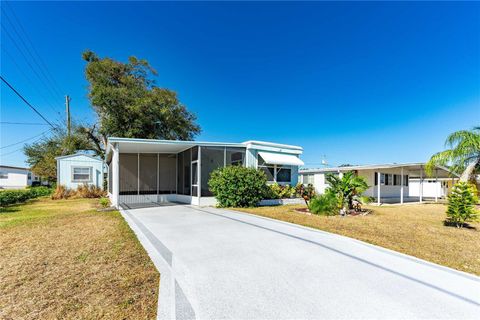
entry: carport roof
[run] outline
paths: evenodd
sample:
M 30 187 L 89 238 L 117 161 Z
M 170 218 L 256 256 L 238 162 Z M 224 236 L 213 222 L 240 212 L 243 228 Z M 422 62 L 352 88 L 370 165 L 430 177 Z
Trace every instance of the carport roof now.
M 315 173 L 338 172 L 368 170 L 386 169 L 403 168 L 410 171 L 417 171 L 420 173 L 421 170 L 424 171 L 425 163 L 393 163 L 391 164 L 384 164 L 362 165 L 348 166 L 334 167 L 311 169 L 301 169 L 298 173 Z M 435 166 L 440 170 L 439 177 L 441 177 L 446 174 L 452 176 L 459 177 L 458 175 L 451 171 L 447 168 L 442 166 Z
M 153 153 L 157 152 L 166 153 L 177 153 L 195 146 L 218 146 L 235 147 L 270 148 L 275 148 L 290 153 L 294 153 L 298 154 L 302 153 L 303 148 L 297 146 L 260 141 L 248 141 L 240 143 L 222 142 L 191 141 L 175 140 L 142 139 L 141 139 L 114 137 L 108 137 L 107 155 L 111 152 L 112 143 L 116 143 L 118 146 L 121 153 L 139 153 L 143 152 L 147 153 L 151 152 Z

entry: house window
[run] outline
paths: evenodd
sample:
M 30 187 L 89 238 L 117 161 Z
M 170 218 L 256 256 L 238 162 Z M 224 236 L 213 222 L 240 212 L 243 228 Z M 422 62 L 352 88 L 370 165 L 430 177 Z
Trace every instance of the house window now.
M 302 183 L 305 185 L 312 184 L 313 186 L 314 180 L 314 175 L 312 174 L 305 174 L 304 176 L 303 174 L 302 180 L 303 178 Z
M 0 172 L 0 179 L 8 179 L 8 173 L 6 172 Z
M 291 169 L 289 166 L 275 165 L 267 164 L 261 156 L 259 155 L 257 160 L 259 165 L 257 165 L 258 169 L 266 173 L 268 183 L 269 182 L 291 183 Z
M 32 175 L 29 171 L 29 173 L 27 173 L 27 179 L 30 180 L 32 179 Z
M 291 180 L 291 168 L 280 167 L 279 169 L 277 166 L 277 172 L 276 181 L 279 182 L 285 182 L 289 183 Z
M 92 167 L 72 167 L 72 181 L 75 182 L 91 182 L 92 180 Z

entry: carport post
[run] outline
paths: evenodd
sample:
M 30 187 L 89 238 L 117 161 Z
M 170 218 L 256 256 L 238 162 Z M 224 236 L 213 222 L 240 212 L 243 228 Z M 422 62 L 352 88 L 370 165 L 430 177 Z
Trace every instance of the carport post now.
M 400 203 L 403 204 L 404 200 L 404 170 L 402 166 L 401 171 L 401 187 L 400 192 L 401 190 L 400 195 Z
M 119 206 L 119 151 L 118 144 L 113 144 L 113 153 L 112 160 L 111 164 L 113 165 L 112 176 L 112 203 L 114 207 L 118 208 Z
M 377 172 L 377 205 L 380 206 L 381 204 L 381 173 L 379 172 Z
M 435 173 L 435 202 L 438 202 L 438 188 L 439 190 L 438 181 L 438 171 L 436 168 Z
M 424 167 L 420 166 L 420 185 L 419 190 L 420 188 L 419 193 L 419 202 L 422 203 L 423 199 L 423 168 Z

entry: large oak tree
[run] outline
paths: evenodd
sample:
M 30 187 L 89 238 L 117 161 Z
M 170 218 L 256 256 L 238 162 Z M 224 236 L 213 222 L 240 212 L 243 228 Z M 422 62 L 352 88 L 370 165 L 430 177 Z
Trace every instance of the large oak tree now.
M 101 58 L 91 51 L 85 51 L 82 58 L 87 62 L 85 74 L 89 84 L 89 91 L 88 96 L 92 106 L 97 115 L 98 121 L 95 125 L 89 128 L 83 128 L 83 132 L 94 142 L 98 154 L 102 155 L 106 145 L 106 141 L 109 136 L 136 138 L 192 140 L 200 132 L 200 128 L 196 121 L 196 116 L 188 110 L 179 100 L 176 93 L 170 90 L 156 86 L 153 78 L 157 75 L 156 71 L 152 68 L 146 60 L 141 60 L 131 56 L 126 64 L 107 57 Z

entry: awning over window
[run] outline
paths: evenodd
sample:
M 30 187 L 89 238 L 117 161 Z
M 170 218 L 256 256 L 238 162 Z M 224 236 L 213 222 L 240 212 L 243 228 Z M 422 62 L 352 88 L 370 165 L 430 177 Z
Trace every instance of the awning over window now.
M 304 165 L 304 162 L 294 155 L 265 152 L 258 152 L 258 154 L 262 157 L 264 161 L 268 164 L 287 165 L 300 166 Z

